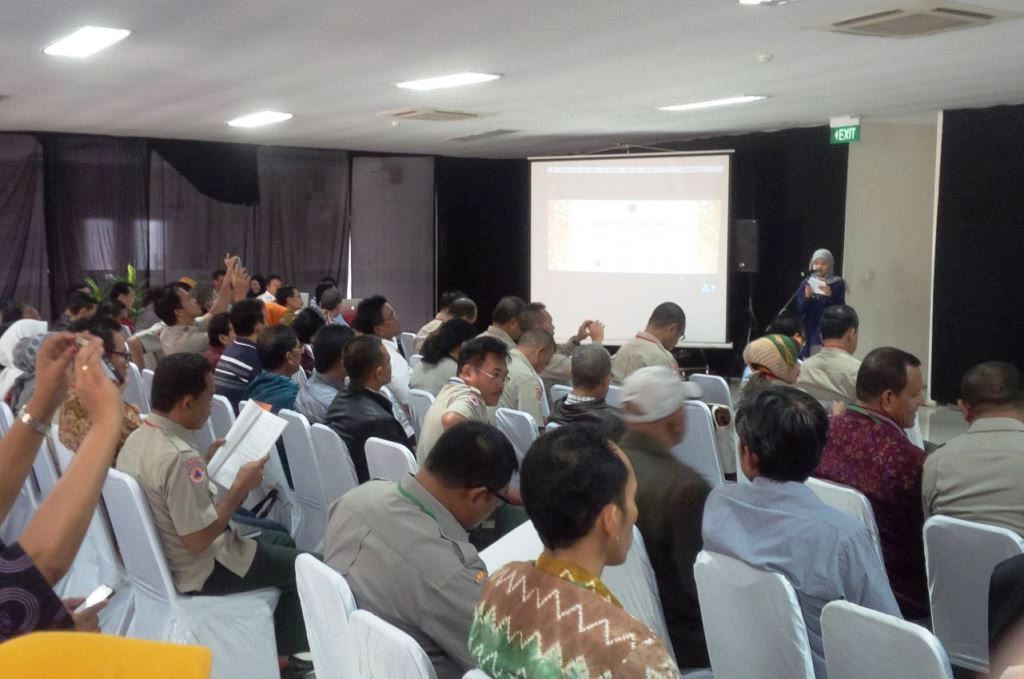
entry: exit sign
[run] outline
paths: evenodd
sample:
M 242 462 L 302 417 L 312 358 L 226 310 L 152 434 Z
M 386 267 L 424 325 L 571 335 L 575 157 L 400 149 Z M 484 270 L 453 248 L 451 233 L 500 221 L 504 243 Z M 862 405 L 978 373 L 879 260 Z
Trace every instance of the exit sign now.
M 848 144 L 852 142 L 860 140 L 860 133 L 861 127 L 858 123 L 857 125 L 849 125 L 838 127 L 832 127 L 830 131 L 830 144 L 836 145 L 839 144 Z

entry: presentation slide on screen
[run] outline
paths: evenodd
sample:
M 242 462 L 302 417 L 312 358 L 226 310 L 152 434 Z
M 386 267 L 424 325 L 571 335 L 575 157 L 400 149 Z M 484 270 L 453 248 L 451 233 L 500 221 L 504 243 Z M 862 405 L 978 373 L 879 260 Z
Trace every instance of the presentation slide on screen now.
M 531 298 L 546 302 L 555 320 L 559 340 L 571 336 L 582 319 L 597 318 L 606 324 L 606 344 L 623 344 L 644 327 L 652 309 L 664 300 L 679 303 L 687 314 L 686 344 L 720 344 L 726 341 L 729 154 L 699 156 L 658 154 L 649 156 L 555 159 L 535 159 L 532 164 L 531 201 Z

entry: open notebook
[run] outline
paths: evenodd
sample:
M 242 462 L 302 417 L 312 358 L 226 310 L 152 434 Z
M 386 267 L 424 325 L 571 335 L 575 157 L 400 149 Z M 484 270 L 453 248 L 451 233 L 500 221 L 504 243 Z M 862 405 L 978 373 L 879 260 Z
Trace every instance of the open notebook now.
M 234 422 L 225 439 L 225 444 L 219 448 L 208 465 L 209 477 L 221 487 L 230 488 L 241 467 L 248 462 L 259 460 L 271 453 L 276 442 L 286 427 L 286 420 L 270 412 L 255 400 L 250 400 Z

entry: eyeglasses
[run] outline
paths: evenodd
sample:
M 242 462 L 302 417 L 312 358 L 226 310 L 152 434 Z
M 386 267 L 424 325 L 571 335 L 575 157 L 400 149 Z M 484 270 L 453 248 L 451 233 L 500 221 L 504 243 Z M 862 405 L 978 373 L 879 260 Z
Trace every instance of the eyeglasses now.
M 119 351 L 110 351 L 105 353 L 110 356 L 117 356 L 122 358 L 126 360 L 131 360 L 132 356 L 129 352 Z
M 509 505 L 513 504 L 511 500 L 505 495 L 501 491 L 497 490 L 489 489 L 489 491 L 499 499 L 503 505 Z
M 506 378 L 506 374 L 499 372 L 493 373 L 489 373 L 481 369 L 474 366 L 470 366 L 477 372 L 486 376 L 495 382 L 504 382 Z

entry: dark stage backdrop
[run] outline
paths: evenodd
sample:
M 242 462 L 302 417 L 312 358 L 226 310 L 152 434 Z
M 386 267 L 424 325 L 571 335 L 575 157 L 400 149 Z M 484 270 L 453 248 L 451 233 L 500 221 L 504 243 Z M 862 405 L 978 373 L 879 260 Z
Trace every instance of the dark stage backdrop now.
M 1005 360 L 1020 367 L 1023 362 L 1021 339 L 1024 334 L 1024 287 L 1017 281 L 1024 253 L 1024 106 L 1006 106 L 988 109 L 945 111 L 943 118 L 935 255 L 931 395 L 938 402 L 955 402 L 959 395 L 959 380 L 970 366 L 986 360 Z

